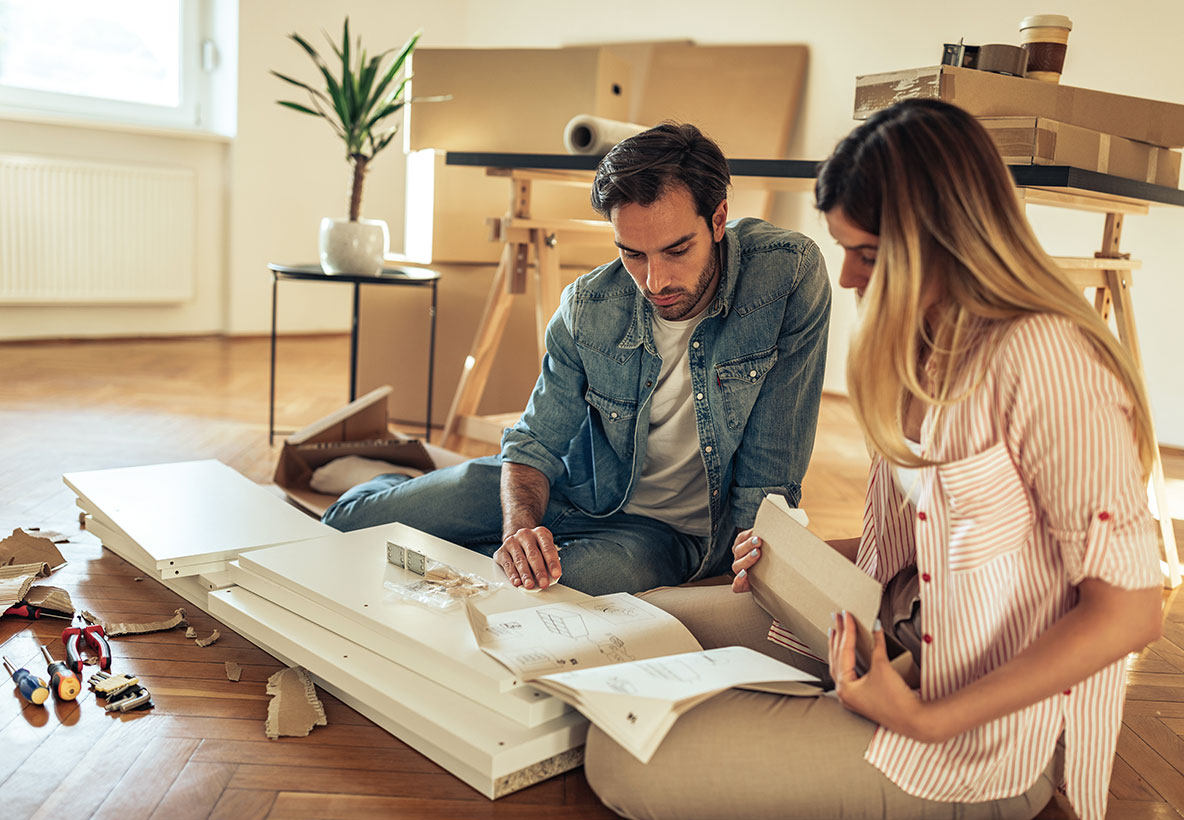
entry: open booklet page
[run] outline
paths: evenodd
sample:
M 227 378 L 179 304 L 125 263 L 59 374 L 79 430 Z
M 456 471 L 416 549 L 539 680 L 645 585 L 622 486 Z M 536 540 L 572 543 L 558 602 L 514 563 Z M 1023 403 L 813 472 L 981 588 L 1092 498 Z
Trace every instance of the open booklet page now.
M 818 681 L 814 676 L 748 648 L 733 646 L 546 675 L 534 681 L 534 685 L 572 704 L 617 742 L 644 763 L 648 762 L 678 717 L 696 705 L 729 688 L 777 681 L 775 688 L 782 694 L 817 695 L 821 690 L 810 683 Z
M 494 613 L 483 611 L 480 600 L 468 602 L 469 617 L 478 645 L 518 676 L 572 705 L 641 760 L 647 761 L 681 713 L 724 689 L 742 686 L 784 694 L 811 695 L 819 693 L 810 674 L 741 646 L 703 651 L 691 633 L 673 616 L 627 593 L 617 593 L 574 602 L 563 602 Z
M 468 613 L 478 645 L 525 681 L 551 673 L 698 650 L 702 648 L 684 625 L 668 613 L 624 592 L 591 598 L 575 603 L 562 602 L 486 615 L 479 602 L 470 603 Z
M 764 541 L 761 558 L 747 574 L 755 600 L 814 655 L 825 660 L 828 654 L 828 629 L 832 626 L 831 615 L 846 609 L 857 621 L 857 667 L 866 669 L 873 643 L 870 630 L 879 612 L 882 589 L 880 584 L 803 526 L 781 496 L 767 496 L 760 506 L 753 532 Z

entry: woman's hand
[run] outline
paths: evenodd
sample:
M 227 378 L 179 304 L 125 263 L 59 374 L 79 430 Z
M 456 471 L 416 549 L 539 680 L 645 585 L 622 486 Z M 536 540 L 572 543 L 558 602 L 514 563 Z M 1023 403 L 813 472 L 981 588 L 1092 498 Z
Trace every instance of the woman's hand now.
M 869 670 L 861 677 L 856 674 L 856 621 L 850 613 L 844 612 L 835 615 L 833 628 L 829 632 L 829 667 L 839 700 L 846 708 L 904 736 L 924 742 L 935 742 L 941 739 L 924 703 L 892 665 L 887 656 L 884 634 L 878 619 L 873 630 L 873 648 Z
M 733 592 L 740 593 L 751 592 L 747 575 L 748 570 L 759 560 L 761 547 L 763 543 L 760 538 L 753 536 L 753 530 L 749 529 L 740 532 L 735 539 L 732 549 L 734 557 L 732 569 L 735 576 L 732 586 Z

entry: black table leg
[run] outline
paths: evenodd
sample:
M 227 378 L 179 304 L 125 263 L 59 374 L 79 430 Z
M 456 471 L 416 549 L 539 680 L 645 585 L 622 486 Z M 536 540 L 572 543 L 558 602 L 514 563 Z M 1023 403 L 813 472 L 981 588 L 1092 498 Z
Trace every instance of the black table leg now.
M 437 290 L 438 280 L 433 280 L 431 286 L 432 287 L 430 314 L 428 380 L 427 381 L 427 414 L 425 422 L 425 441 L 430 442 L 431 435 L 432 403 L 434 364 L 434 355 L 436 328 L 437 302 Z
M 276 371 L 277 305 L 278 275 L 272 270 L 273 279 L 270 345 L 270 382 L 269 405 L 269 446 L 273 446 L 274 440 L 275 395 Z
M 356 398 L 357 382 L 357 360 L 359 325 L 360 291 L 360 284 L 355 282 L 353 288 L 353 302 L 350 347 L 350 378 L 349 401 L 353 402 Z

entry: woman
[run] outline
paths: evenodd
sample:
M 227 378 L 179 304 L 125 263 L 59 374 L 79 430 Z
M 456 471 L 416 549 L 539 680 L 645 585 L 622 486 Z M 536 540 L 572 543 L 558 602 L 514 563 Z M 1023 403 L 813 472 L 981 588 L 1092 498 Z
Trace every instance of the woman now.
M 845 256 L 839 281 L 860 297 L 860 318 L 847 365 L 851 400 L 873 454 L 862 538 L 834 544 L 886 587 L 869 670 L 856 674 L 852 616 L 836 614 L 827 661 L 835 693 L 811 700 L 730 690 L 683 716 L 648 765 L 642 766 L 595 728 L 588 738 L 586 773 L 608 806 L 632 817 L 1033 817 L 1061 784 L 1083 820 L 1102 820 L 1122 707 L 1124 657 L 1160 636 L 1161 610 L 1156 538 L 1144 491 L 1153 438 L 1142 382 L 1123 348 L 1041 248 L 1021 212 L 1006 169 L 985 130 L 963 110 L 940 102 L 915 100 L 881 111 L 843 140 L 818 172 L 816 201 Z M 706 647 L 741 643 L 806 667 L 783 631 L 745 595 L 716 588 L 658 590 L 647 598 L 681 618 Z M 747 572 L 760 558 L 760 543 L 745 531 L 735 540 L 734 592 L 748 592 Z M 890 662 L 887 644 L 909 650 Z

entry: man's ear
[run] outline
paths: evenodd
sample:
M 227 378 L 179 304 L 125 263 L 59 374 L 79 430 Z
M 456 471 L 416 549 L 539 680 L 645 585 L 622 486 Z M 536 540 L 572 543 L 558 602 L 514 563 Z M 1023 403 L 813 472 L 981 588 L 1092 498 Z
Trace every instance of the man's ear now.
M 721 201 L 712 215 L 711 222 L 713 241 L 718 242 L 722 240 L 724 234 L 725 226 L 727 220 L 728 202 L 726 198 Z

